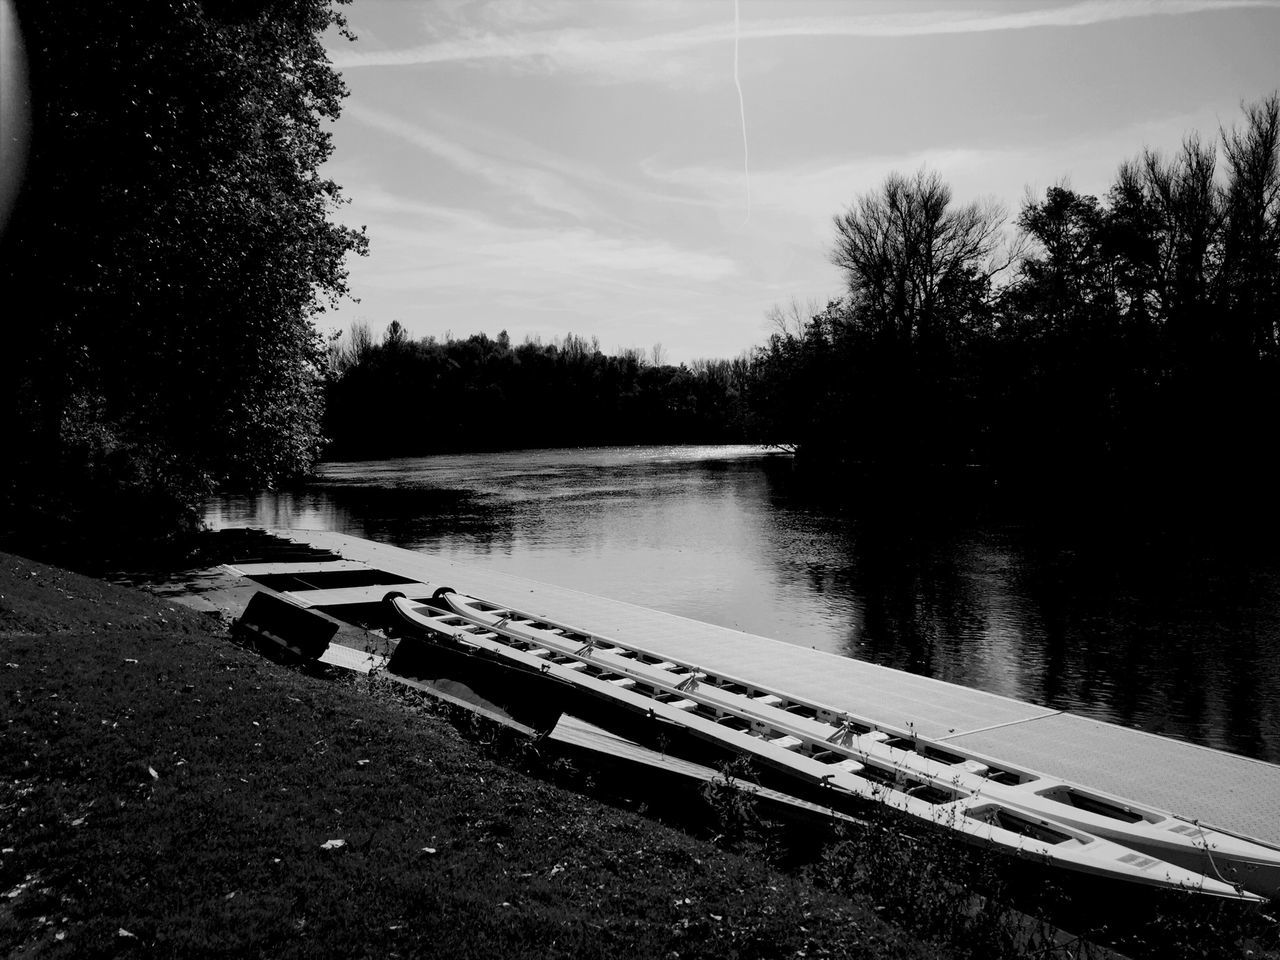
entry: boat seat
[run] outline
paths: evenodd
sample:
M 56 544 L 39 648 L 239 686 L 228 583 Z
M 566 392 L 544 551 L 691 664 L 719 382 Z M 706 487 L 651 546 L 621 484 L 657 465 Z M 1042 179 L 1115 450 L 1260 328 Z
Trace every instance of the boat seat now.
M 636 681 L 630 678 L 624 677 L 613 679 L 607 682 L 624 689 L 630 689 L 636 687 Z
M 567 663 L 561 665 L 564 669 L 574 671 L 580 671 L 585 670 L 587 665 L 580 661 L 575 661 Z
M 698 704 L 695 701 L 687 699 L 679 699 L 668 703 L 666 705 L 675 709 L 687 712 L 695 710 Z
M 753 702 L 767 706 L 775 707 L 780 706 L 783 702 L 782 698 L 771 694 L 766 694 L 751 698 Z
M 778 737 L 769 739 L 769 742 L 777 746 L 783 747 L 785 749 L 792 750 L 796 749 L 802 745 L 803 741 L 793 736 L 787 735 L 783 735 Z
M 530 656 L 538 658 L 545 658 L 551 656 L 551 651 L 547 649 L 535 647 L 525 651 Z
M 852 773 L 857 773 L 864 769 L 864 765 L 857 761 L 852 759 L 847 759 L 832 765 L 837 769 Z
M 666 671 L 671 670 L 676 667 L 676 664 L 666 660 L 647 665 L 652 669 Z
M 882 731 L 872 731 L 862 736 L 866 739 L 877 742 L 883 742 L 891 739 L 891 735 Z
M 986 776 L 990 771 L 989 766 L 978 761 L 974 760 L 967 760 L 958 765 L 966 772 L 980 776 Z

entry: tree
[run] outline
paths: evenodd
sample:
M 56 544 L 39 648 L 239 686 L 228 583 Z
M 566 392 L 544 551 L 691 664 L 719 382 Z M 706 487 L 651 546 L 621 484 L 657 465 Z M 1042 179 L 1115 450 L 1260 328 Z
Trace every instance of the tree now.
M 1009 265 L 1010 259 L 996 260 L 1004 214 L 997 206 L 973 203 L 954 209 L 951 190 L 936 174 L 920 170 L 910 178 L 893 172 L 878 190 L 864 195 L 842 214 L 835 216 L 836 240 L 830 259 L 844 271 L 855 314 L 884 338 L 927 350 L 942 346 L 973 313 L 974 302 L 984 296 L 993 277 Z
M 953 207 L 951 190 L 936 174 L 922 170 L 909 177 L 895 173 L 835 218 L 836 238 L 830 259 L 844 271 L 850 297 L 830 334 L 823 338 L 842 359 L 828 368 L 836 372 L 833 401 L 844 407 L 847 426 L 842 434 L 825 431 L 820 442 L 835 459 L 878 465 L 963 464 L 973 458 L 974 432 L 963 425 L 972 396 L 970 353 L 989 332 L 993 321 L 993 280 L 1017 257 L 1016 247 L 1001 256 L 1003 211 L 993 204 L 974 203 Z
M 1280 93 L 1274 93 L 1259 103 L 1245 107 L 1245 128 L 1221 133 L 1228 176 L 1223 198 L 1224 229 L 1223 248 L 1222 304 L 1228 319 L 1224 337 L 1228 354 L 1237 360 L 1265 357 L 1280 361 Z
M 1216 274 L 1221 265 L 1217 244 L 1222 217 L 1220 193 L 1216 181 L 1216 148 L 1203 143 L 1196 133 L 1186 137 L 1181 150 L 1170 160 L 1151 150 L 1145 150 L 1139 162 L 1147 207 L 1155 214 L 1147 221 L 1156 228 L 1152 237 L 1155 251 L 1157 309 L 1164 325 L 1175 368 L 1190 369 L 1197 367 L 1215 338 L 1216 318 L 1210 308 Z
M 1066 469 L 1066 465 L 1094 466 L 1116 444 L 1117 403 L 1133 394 L 1134 369 L 1141 366 L 1141 336 L 1131 337 L 1124 320 L 1118 282 L 1118 245 L 1114 242 L 1111 212 L 1098 199 L 1059 185 L 1049 188 L 1041 201 L 1028 196 L 1017 224 L 1030 245 L 1013 282 L 1002 292 L 1000 325 L 1001 361 L 997 374 L 1004 400 L 989 407 L 1000 442 L 996 446 L 1021 467 Z
M 1090 325 L 1099 314 L 1109 314 L 1115 304 L 1111 267 L 1106 246 L 1106 213 L 1095 197 L 1078 194 L 1064 185 L 1049 188 L 1042 203 L 1028 200 L 1018 218 L 1018 227 L 1037 247 L 1021 261 L 1016 292 L 1021 295 L 1023 316 L 1042 325 L 1041 333 L 1082 334 L 1081 325 Z
M 409 343 L 408 335 L 403 325 L 397 320 L 392 319 L 385 331 L 383 338 L 383 345 L 389 352 L 396 352 L 405 350 Z
M 148 515 L 191 515 L 202 497 L 219 484 L 259 487 L 308 470 L 318 453 L 325 353 L 312 318 L 347 292 L 345 256 L 365 251 L 365 234 L 330 221 L 341 200 L 339 186 L 318 171 L 333 148 L 324 121 L 336 118 L 346 88 L 327 60 L 320 36 L 331 27 L 345 33 L 345 21 L 328 0 L 166 0 L 141 6 L 124 0 L 69 0 L 51 5 L 33 0 L 17 4 L 32 64 L 33 136 L 30 172 L 4 242 L 3 275 L 13 301 L 42 304 L 41 314 L 22 325 L 3 368 L 4 441 L 17 460 L 3 497 L 12 516 L 39 502 L 84 520 L 91 504 L 114 493 L 148 504 Z

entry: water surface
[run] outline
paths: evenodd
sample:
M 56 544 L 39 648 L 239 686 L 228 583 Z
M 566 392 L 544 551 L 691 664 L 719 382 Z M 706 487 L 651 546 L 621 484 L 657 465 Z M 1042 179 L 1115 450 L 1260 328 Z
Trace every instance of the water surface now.
M 925 510 L 816 498 L 796 475 L 791 460 L 749 447 L 648 447 L 526 451 L 324 465 L 319 478 L 299 492 L 219 500 L 207 509 L 211 525 L 299 526 L 333 530 L 569 587 L 1254 756 L 1280 763 L 1280 550 L 1263 536 L 1182 537 L 1173 517 L 1165 529 L 1136 529 L 1110 523 L 1055 523 L 1052 515 L 997 517 L 987 510 Z

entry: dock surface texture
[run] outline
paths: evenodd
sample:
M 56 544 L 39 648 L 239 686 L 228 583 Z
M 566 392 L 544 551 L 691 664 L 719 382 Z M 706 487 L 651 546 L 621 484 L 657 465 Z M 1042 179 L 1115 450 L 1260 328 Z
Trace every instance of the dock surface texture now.
M 439 586 L 607 637 L 717 673 L 728 674 L 866 718 L 889 727 L 910 728 L 923 737 L 948 742 L 986 756 L 1178 814 L 1227 831 L 1280 846 L 1280 766 L 861 661 L 588 594 L 333 532 L 275 528 L 271 533 L 431 587 L 425 591 L 410 584 L 293 591 L 286 594 L 305 607 L 379 601 L 390 590 L 424 598 Z M 239 564 L 243 573 L 265 573 L 267 565 Z

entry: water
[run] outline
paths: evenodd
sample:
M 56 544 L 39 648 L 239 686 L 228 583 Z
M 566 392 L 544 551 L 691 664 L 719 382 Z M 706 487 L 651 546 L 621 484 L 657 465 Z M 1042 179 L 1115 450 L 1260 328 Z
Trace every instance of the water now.
M 886 509 L 816 499 L 797 478 L 790 460 L 747 447 L 649 447 L 643 448 L 527 451 L 324 465 L 320 477 L 302 491 L 211 503 L 206 519 L 213 525 L 299 526 L 334 530 L 594 593 L 1257 757 L 1280 763 L 1280 549 L 1267 537 L 1183 537 L 1172 520 L 1168 530 L 1135 529 L 1110 523 L 1054 523 L 1051 516 L 994 518 L 990 512 Z

